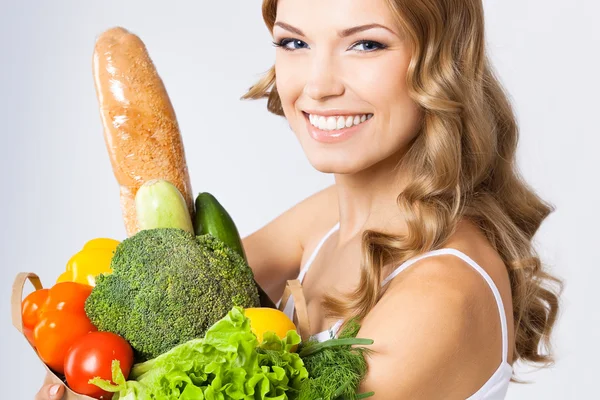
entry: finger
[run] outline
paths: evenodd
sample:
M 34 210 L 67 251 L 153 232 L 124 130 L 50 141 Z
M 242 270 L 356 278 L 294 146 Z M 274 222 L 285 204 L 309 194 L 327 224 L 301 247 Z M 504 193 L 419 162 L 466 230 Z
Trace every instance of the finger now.
M 36 396 L 34 400 L 59 400 L 63 397 L 64 391 L 64 387 L 59 384 L 55 384 L 51 385 L 46 385 L 42 387 Z
M 64 388 L 62 385 L 56 384 L 51 386 L 48 392 L 51 400 L 59 400 L 63 397 Z

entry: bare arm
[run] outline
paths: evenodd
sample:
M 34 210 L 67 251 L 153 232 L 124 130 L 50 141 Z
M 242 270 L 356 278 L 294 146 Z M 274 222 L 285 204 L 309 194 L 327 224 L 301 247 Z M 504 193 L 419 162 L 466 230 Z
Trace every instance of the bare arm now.
M 243 239 L 243 243 L 250 267 L 254 270 L 256 280 L 267 293 L 272 300 L 277 301 L 281 296 L 286 280 L 293 279 L 298 275 L 306 242 L 322 227 L 323 229 L 334 224 L 338 217 L 337 195 L 333 185 L 309 197 L 282 214 L 262 228 Z
M 450 256 L 423 260 L 414 265 L 405 277 L 397 277 L 381 300 L 364 320 L 359 336 L 374 339 L 373 353 L 368 359 L 369 371 L 361 387 L 361 392 L 375 391 L 374 399 L 465 399 L 477 391 L 501 363 L 501 337 L 497 307 L 490 290 L 476 272 Z

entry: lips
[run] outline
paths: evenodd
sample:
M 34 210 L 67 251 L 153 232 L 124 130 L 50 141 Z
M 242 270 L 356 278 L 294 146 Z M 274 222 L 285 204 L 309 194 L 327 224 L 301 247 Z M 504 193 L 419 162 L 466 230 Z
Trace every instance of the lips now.
M 310 114 L 303 112 L 309 134 L 315 141 L 322 143 L 338 143 L 346 140 L 353 136 L 358 132 L 369 126 L 373 115 L 372 114 L 352 115 L 332 115 L 328 116 L 315 114 Z M 348 128 L 346 124 L 350 125 Z
M 329 116 L 314 114 L 309 114 L 309 120 L 312 125 L 322 130 L 338 130 L 351 127 L 363 123 L 372 117 L 372 114 L 339 115 Z

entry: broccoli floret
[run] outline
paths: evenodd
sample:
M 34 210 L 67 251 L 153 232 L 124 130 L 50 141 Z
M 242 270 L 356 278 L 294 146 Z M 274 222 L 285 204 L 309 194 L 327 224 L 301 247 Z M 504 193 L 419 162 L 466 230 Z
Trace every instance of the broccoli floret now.
M 125 338 L 134 349 L 138 361 L 153 358 L 188 340 L 203 337 L 207 329 L 223 317 L 235 306 L 256 307 L 260 306 L 257 287 L 251 270 L 240 255 L 209 234 L 197 237 L 181 229 L 161 228 L 142 231 L 124 241 L 117 247 L 111 263 L 112 273 L 97 278 L 95 287 L 86 302 L 85 310 L 92 323 L 100 330 L 113 332 Z

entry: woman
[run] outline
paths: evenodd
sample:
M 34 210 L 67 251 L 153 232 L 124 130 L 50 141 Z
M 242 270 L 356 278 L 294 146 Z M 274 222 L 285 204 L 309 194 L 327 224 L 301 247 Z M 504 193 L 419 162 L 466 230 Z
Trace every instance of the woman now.
M 281 297 L 287 279 L 302 279 L 312 332 L 319 339 L 334 335 L 343 321 L 356 315 L 363 321 L 359 336 L 375 339 L 368 372 L 360 391 L 375 391 L 375 399 L 503 399 L 517 360 L 549 365 L 552 356 L 538 351 L 540 343 L 547 345 L 558 310 L 556 279 L 544 271 L 530 240 L 552 209 L 519 178 L 515 164 L 518 130 L 512 109 L 487 59 L 484 44 L 484 18 L 481 0 L 264 0 L 263 16 L 277 46 L 275 67 L 243 97 L 249 99 L 268 97 L 268 110 L 287 119 L 312 165 L 320 171 L 335 174 L 335 185 L 309 197 L 243 241 L 257 280 L 274 300 Z M 37 397 L 41 399 L 59 399 L 63 389 L 44 386 Z

